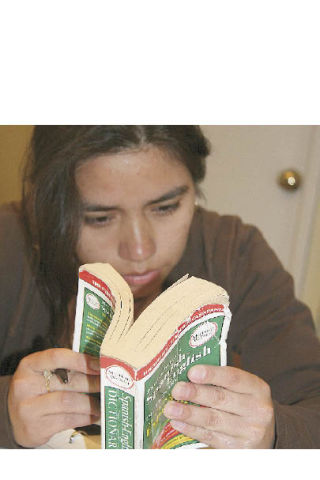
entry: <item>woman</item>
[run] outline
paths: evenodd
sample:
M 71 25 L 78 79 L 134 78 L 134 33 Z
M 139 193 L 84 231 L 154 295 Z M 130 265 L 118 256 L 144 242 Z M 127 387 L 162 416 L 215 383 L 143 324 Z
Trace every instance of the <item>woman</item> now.
M 0 441 L 3 447 L 36 447 L 46 442 L 56 432 L 93 423 L 99 416 L 99 407 L 95 398 L 81 392 L 99 392 L 99 366 L 96 358 L 70 351 L 71 347 L 78 266 L 83 263 L 108 262 L 122 274 L 133 290 L 136 316 L 166 287 L 187 272 L 214 282 L 225 288 L 230 295 L 233 318 L 228 340 L 228 367 L 197 366 L 189 370 L 190 383 L 178 383 L 173 390 L 174 400 L 189 400 L 201 407 L 174 401 L 168 403 L 164 412 L 176 429 L 215 448 L 320 448 L 320 350 L 308 309 L 294 298 L 291 277 L 285 272 L 259 232 L 254 228 L 243 225 L 239 219 L 207 212 L 195 206 L 199 182 L 203 179 L 209 147 L 199 128 L 192 126 L 53 126 L 35 128 L 25 173 L 22 206 L 3 206 L 0 219 L 1 265 L 5 274 L 1 280 L 1 294 L 5 305 L 2 320 L 1 371 L 0 386 L 3 397 L 8 399 L 1 412 Z M 66 384 L 56 375 L 57 369 L 67 369 L 69 373 Z

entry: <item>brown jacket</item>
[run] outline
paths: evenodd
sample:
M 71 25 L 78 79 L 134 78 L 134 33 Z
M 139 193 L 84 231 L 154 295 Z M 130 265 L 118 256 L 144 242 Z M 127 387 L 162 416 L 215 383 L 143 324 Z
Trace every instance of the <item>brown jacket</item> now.
M 233 315 L 228 338 L 228 364 L 237 366 L 257 375 L 270 384 L 274 403 L 277 439 L 275 448 L 320 448 L 320 344 L 315 334 L 310 312 L 306 306 L 294 298 L 292 278 L 284 269 L 257 229 L 243 224 L 237 217 L 219 215 L 199 208 L 195 214 L 187 246 L 182 259 L 170 275 L 167 284 L 171 283 L 186 273 L 210 280 L 222 286 L 228 291 L 231 301 L 230 308 Z M 28 256 L 17 214 L 11 204 L 0 209 L 0 300 L 1 304 L 0 371 L 0 447 L 18 448 L 12 436 L 8 415 L 6 399 L 10 380 L 20 358 L 32 351 L 47 348 L 46 336 L 49 326 L 49 314 L 41 299 L 28 265 Z

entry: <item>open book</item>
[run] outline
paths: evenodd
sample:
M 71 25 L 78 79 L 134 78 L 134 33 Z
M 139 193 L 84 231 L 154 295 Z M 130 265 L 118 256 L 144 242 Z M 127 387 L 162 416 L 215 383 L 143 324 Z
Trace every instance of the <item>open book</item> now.
M 172 398 L 171 391 L 177 381 L 188 381 L 187 375 L 188 369 L 197 364 L 226 365 L 226 340 L 231 318 L 228 295 L 221 287 L 202 279 L 185 276 L 158 296 L 141 314 L 134 323 L 133 310 L 133 296 L 127 283 L 110 265 L 97 263 L 84 265 L 79 269 L 79 281 L 73 350 L 100 356 L 101 374 L 101 438 L 102 448 L 109 449 L 205 447 L 197 441 L 178 433 L 163 414 L 164 405 Z

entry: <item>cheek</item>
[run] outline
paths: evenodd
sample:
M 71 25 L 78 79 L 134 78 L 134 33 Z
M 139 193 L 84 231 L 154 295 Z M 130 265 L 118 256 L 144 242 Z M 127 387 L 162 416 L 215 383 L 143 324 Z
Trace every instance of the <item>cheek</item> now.
M 84 226 L 80 231 L 79 240 L 77 246 L 77 255 L 81 263 L 110 262 L 112 257 L 114 246 L 114 240 L 109 237 L 107 242 L 105 236 L 103 233 Z
M 163 233 L 161 243 L 161 249 L 169 256 L 175 261 L 178 261 L 186 245 L 192 219 L 192 212 L 188 216 L 184 215 L 182 218 L 176 219 L 172 222 L 171 229 L 167 227 Z
M 91 246 L 91 239 L 87 232 L 85 228 L 81 228 L 79 235 L 79 238 L 77 243 L 76 252 L 80 263 L 89 263 L 91 254 L 90 253 L 92 247 Z

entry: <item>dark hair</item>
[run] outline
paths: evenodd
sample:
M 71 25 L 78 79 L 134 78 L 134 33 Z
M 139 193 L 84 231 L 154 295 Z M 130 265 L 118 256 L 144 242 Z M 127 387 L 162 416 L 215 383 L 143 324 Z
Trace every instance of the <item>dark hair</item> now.
M 28 240 L 33 248 L 32 264 L 41 293 L 50 309 L 53 338 L 57 339 L 65 327 L 68 335 L 67 309 L 69 301 L 76 292 L 78 263 L 75 252 L 81 220 L 80 200 L 75 181 L 75 172 L 80 164 L 96 156 L 107 153 L 117 153 L 129 149 L 139 149 L 150 144 L 170 152 L 187 167 L 196 186 L 205 176 L 205 159 L 209 152 L 209 145 L 199 126 L 167 126 L 159 125 L 138 126 L 134 125 L 124 126 L 93 126 L 35 126 L 33 133 L 23 177 L 22 212 Z

